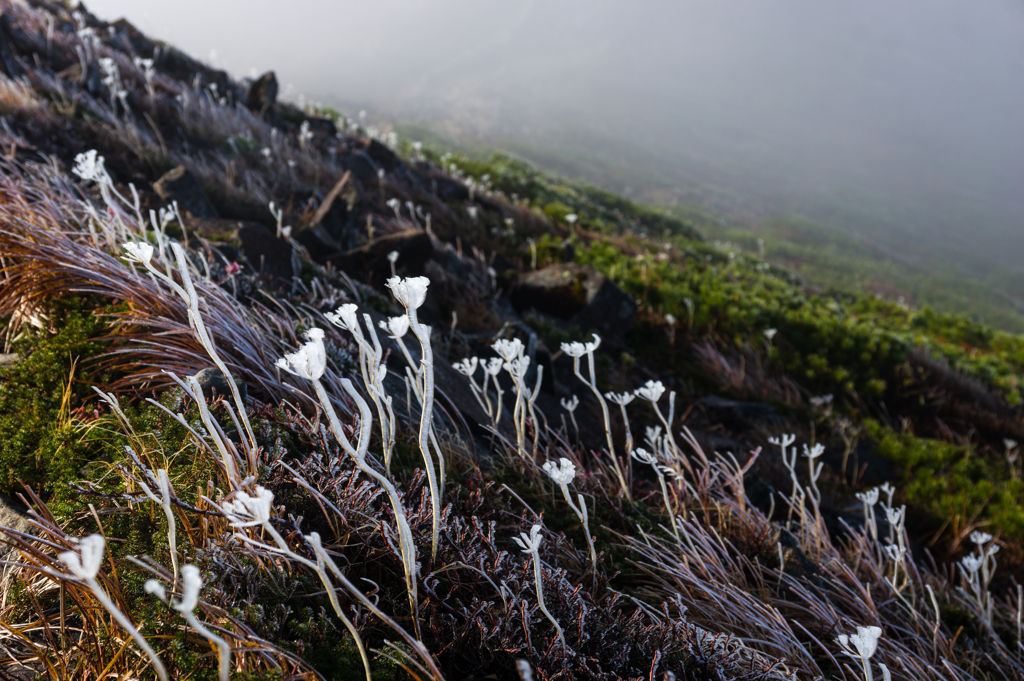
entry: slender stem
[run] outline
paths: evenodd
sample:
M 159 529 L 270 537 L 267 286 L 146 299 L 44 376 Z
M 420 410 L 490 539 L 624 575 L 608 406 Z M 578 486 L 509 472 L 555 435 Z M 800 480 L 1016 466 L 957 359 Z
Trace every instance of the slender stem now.
M 420 425 L 419 442 L 425 465 L 432 496 L 433 525 L 432 530 L 432 557 L 436 558 L 439 536 L 441 500 L 439 487 L 436 479 L 432 458 L 429 451 L 429 442 L 432 426 L 432 417 L 434 394 L 433 358 L 429 328 L 419 323 L 416 308 L 409 307 L 407 311 L 411 329 L 421 344 L 421 358 L 423 382 L 423 400 Z
M 349 379 L 342 379 L 342 386 L 357 404 L 361 413 L 360 434 L 357 449 L 353 447 L 344 433 L 340 422 L 325 390 L 319 380 L 313 379 L 313 384 L 318 397 L 328 417 L 331 429 L 336 439 L 342 447 L 353 459 L 360 470 L 379 483 L 386 491 L 392 505 L 398 530 L 410 603 L 416 636 L 419 637 L 418 601 L 416 576 L 416 549 L 405 511 L 397 490 L 389 479 L 372 468 L 366 461 L 366 451 L 372 426 L 372 414 L 368 405 L 357 392 Z
M 114 604 L 95 578 L 86 578 L 86 582 L 96 598 L 121 627 L 126 631 L 145 653 L 152 663 L 157 674 L 161 681 L 168 681 L 168 676 L 164 666 L 154 650 L 127 617 Z

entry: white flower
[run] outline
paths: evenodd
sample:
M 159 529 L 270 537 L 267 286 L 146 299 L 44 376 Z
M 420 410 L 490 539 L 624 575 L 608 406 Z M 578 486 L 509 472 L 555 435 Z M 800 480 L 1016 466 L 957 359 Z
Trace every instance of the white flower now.
M 105 540 L 100 534 L 91 534 L 78 541 L 78 552 L 70 551 L 60 553 L 58 557 L 67 567 L 70 572 L 76 577 L 84 580 L 93 579 L 98 575 L 102 562 L 105 546 Z
M 825 448 L 822 444 L 818 443 L 811 448 L 809 450 L 806 444 L 803 445 L 803 456 L 807 458 L 815 459 L 821 456 L 825 452 Z
M 198 604 L 198 600 L 203 583 L 201 577 L 200 570 L 194 565 L 185 565 L 181 570 L 183 584 L 181 600 L 177 603 L 172 605 L 173 609 L 184 614 L 193 612 Z
M 905 515 L 905 505 L 898 508 L 891 508 L 893 507 L 886 508 L 886 516 L 889 523 L 895 527 L 902 528 Z
M 568 459 L 563 457 L 559 459 L 558 463 L 550 461 L 543 464 L 543 469 L 558 485 L 568 485 L 573 481 L 576 471 L 575 465 Z
M 522 343 L 517 337 L 510 340 L 502 339 L 496 340 L 492 346 L 492 350 L 502 358 L 505 362 L 509 362 L 514 359 L 522 355 L 524 348 Z
M 528 370 L 530 362 L 530 357 L 518 357 L 504 364 L 504 368 L 516 379 L 523 380 Z
M 149 579 L 144 584 L 144 591 L 148 594 L 156 596 L 161 601 L 166 602 L 166 594 L 165 589 L 161 583 L 155 579 Z
M 813 397 L 809 400 L 813 408 L 821 408 L 831 404 L 833 398 L 832 394 L 825 394 L 827 395 Z
M 671 314 L 666 314 L 665 317 L 666 322 L 671 326 L 676 326 L 674 325 L 678 322 L 675 316 Z
M 397 212 L 400 206 L 400 201 L 396 198 L 391 198 L 385 203 L 388 207 Z
M 970 574 L 972 575 L 980 569 L 984 561 L 982 557 L 971 554 L 964 557 L 960 562 L 961 566 Z
M 561 344 L 561 350 L 567 355 L 573 358 L 578 358 L 586 354 L 586 348 L 582 343 L 575 341 Z
M 130 242 L 122 244 L 127 254 L 124 258 L 130 262 L 137 262 L 144 265 L 150 262 L 154 253 L 154 247 L 150 244 L 146 242 Z
M 453 368 L 468 377 L 472 377 L 475 373 L 479 364 L 479 359 L 475 357 L 463 359 L 459 362 L 453 364 Z
M 643 463 L 654 466 L 657 466 L 657 459 L 643 448 L 636 448 L 632 453 L 633 457 Z
M 887 545 L 884 550 L 891 560 L 897 562 L 901 561 L 906 553 L 906 549 L 896 545 Z
M 873 506 L 878 502 L 879 494 L 878 488 L 873 488 L 864 493 L 857 493 L 856 497 L 868 506 Z
M 331 323 L 341 328 L 355 333 L 359 331 L 358 318 L 356 312 L 359 306 L 349 303 L 341 306 L 333 313 L 324 314 Z
M 600 346 L 601 342 L 601 338 L 596 334 L 592 333 L 592 341 L 585 344 L 585 349 L 588 354 L 593 352 Z
M 413 277 L 402 279 L 398 277 L 392 277 L 387 280 L 386 286 L 391 289 L 398 302 L 408 309 L 418 309 L 425 301 L 427 289 L 430 281 L 427 277 Z
M 276 366 L 296 376 L 310 380 L 319 380 L 324 374 L 326 367 L 326 353 L 323 342 L 324 331 L 320 329 L 312 329 L 305 334 L 309 341 L 295 352 L 286 355 L 277 361 Z
M 1015 448 L 1018 443 L 1012 439 L 1007 438 L 1003 440 L 1004 447 L 1009 450 Z
M 394 263 L 398 260 L 399 256 L 399 251 L 392 251 L 388 253 L 387 258 L 389 262 Z
M 491 376 L 497 376 L 500 372 L 503 363 L 501 359 L 497 358 L 490 358 L 483 366 L 485 372 Z
M 396 317 L 392 317 L 386 321 L 380 321 L 378 326 L 382 329 L 389 332 L 391 337 L 395 339 L 403 337 L 408 332 L 409 326 L 409 322 L 407 314 Z
M 777 334 L 777 329 L 773 328 L 770 328 L 763 331 L 764 336 L 770 341 Z
M 572 413 L 579 405 L 579 401 L 576 395 L 572 395 L 570 399 L 562 398 L 560 401 L 563 408 Z
M 571 213 L 565 216 L 565 221 L 571 225 L 574 225 L 578 219 L 578 215 L 574 213 Z
M 513 537 L 513 540 L 522 548 L 524 553 L 538 553 L 542 538 L 540 536 L 541 525 L 537 524 L 532 526 L 529 537 L 526 533 L 520 533 L 520 537 Z
M 604 395 L 611 402 L 618 405 L 625 406 L 632 402 L 636 398 L 632 393 L 625 392 L 620 395 L 613 392 L 609 392 Z
M 75 160 L 76 164 L 72 172 L 85 180 L 90 180 L 101 182 L 109 179 L 104 167 L 104 156 L 98 156 L 96 150 L 90 150 L 90 151 L 76 155 Z
M 971 542 L 980 546 L 987 543 L 993 539 L 993 537 L 991 534 L 975 531 L 970 534 L 970 538 Z
M 661 381 L 655 381 L 649 380 L 640 388 L 639 388 L 634 391 L 637 396 L 652 402 L 656 404 L 665 391 L 665 388 Z
M 876 651 L 878 640 L 881 635 L 882 631 L 879 627 L 870 626 L 868 627 L 857 627 L 857 634 L 848 636 L 844 634 L 840 635 L 836 640 L 844 650 L 846 654 L 852 657 L 866 661 L 871 658 Z M 852 650 L 856 648 L 856 653 Z
M 261 486 L 256 486 L 256 496 L 252 496 L 244 491 L 237 491 L 234 501 L 227 501 L 222 504 L 221 509 L 229 518 L 231 527 L 240 528 L 256 526 L 269 522 L 271 514 L 273 498 L 273 493 Z

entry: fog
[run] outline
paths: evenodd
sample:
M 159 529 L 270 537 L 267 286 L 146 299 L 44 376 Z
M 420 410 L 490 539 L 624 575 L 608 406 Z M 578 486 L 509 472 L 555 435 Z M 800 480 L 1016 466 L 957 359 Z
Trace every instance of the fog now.
M 1024 254 L 1024 4 L 1017 0 L 668 0 L 554 0 L 517 2 L 484 0 L 377 0 L 373 2 L 240 0 L 92 0 L 88 9 L 108 19 L 124 16 L 145 31 L 239 76 L 274 68 L 289 98 L 332 104 L 350 113 L 366 108 L 371 123 L 399 122 L 421 124 L 459 141 L 509 147 L 539 162 L 647 200 L 696 202 L 752 222 L 780 212 L 797 212 L 842 229 L 855 231 L 918 258 L 936 250 L 958 253 L 980 271 L 995 264 L 1019 269 Z

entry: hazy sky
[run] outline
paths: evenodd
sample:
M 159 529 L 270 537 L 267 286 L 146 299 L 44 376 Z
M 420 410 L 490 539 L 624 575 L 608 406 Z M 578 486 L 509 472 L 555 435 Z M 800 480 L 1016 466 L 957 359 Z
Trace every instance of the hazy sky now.
M 371 121 L 401 120 L 422 123 L 464 138 L 515 141 L 573 152 L 599 150 L 630 170 L 655 169 L 666 186 L 688 196 L 696 186 L 781 209 L 798 210 L 899 243 L 913 239 L 941 239 L 1014 266 L 1024 260 L 1024 0 L 543 0 L 382 0 L 355 2 L 336 0 L 92 0 L 87 8 L 107 19 L 125 16 L 140 28 L 238 75 L 274 68 L 289 95 L 371 111 Z

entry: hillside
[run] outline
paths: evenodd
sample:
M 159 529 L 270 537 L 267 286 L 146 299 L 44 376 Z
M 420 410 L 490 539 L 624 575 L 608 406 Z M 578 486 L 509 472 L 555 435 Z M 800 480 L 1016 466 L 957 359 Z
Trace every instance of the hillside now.
M 0 620 L 6 678 L 341 679 L 355 678 L 792 679 L 1024 679 L 1019 655 L 1024 526 L 1020 464 L 1024 339 L 956 315 L 909 307 L 863 291 L 813 288 L 768 257 L 706 238 L 699 216 L 681 217 L 540 171 L 507 152 L 471 159 L 365 126 L 335 111 L 298 108 L 279 99 L 274 73 L 241 82 L 137 31 L 51 2 L 0 0 L 0 311 L 6 330 L 0 381 L 2 532 L 6 553 Z

